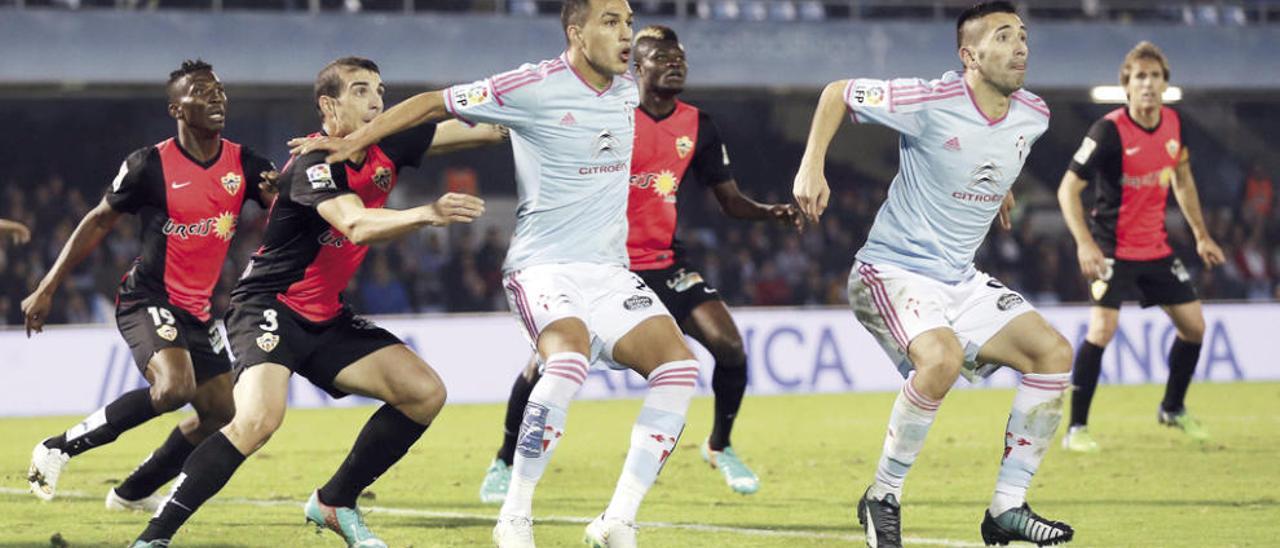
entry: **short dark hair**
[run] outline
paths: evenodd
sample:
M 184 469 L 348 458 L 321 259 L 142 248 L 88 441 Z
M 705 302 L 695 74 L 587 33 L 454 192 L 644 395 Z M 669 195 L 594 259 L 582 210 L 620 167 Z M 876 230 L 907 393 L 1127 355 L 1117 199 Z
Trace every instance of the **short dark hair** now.
M 170 72 L 166 86 L 171 86 L 183 77 L 197 72 L 208 71 L 213 71 L 212 65 L 198 58 L 194 60 L 188 59 L 183 61 L 180 67 L 176 70 Z
M 1006 13 L 1017 14 L 1017 9 L 1011 2 L 1003 0 L 994 0 L 978 3 L 973 5 L 962 12 L 957 19 L 956 30 L 957 49 L 963 46 L 964 27 L 966 23 L 972 20 L 978 19 L 994 13 Z
M 348 70 L 356 70 L 361 69 L 380 74 L 380 69 L 374 61 L 366 58 L 354 56 L 348 56 L 336 59 L 327 64 L 317 75 L 314 85 L 314 92 L 318 107 L 318 101 L 320 97 L 325 96 L 336 98 L 341 95 L 343 85 L 342 72 Z
M 591 0 L 564 0 L 561 11 L 561 23 L 567 40 L 568 37 L 567 31 L 570 25 L 576 25 L 580 26 L 584 25 L 590 12 L 590 6 Z

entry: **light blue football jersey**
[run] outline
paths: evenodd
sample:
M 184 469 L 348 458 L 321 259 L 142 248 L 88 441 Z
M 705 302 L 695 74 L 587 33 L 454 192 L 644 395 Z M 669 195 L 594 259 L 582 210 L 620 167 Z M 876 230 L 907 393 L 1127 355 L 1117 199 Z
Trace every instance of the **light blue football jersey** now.
M 516 229 L 503 268 L 507 273 L 536 265 L 576 262 L 630 266 L 626 246 L 628 226 L 626 213 L 638 91 L 631 75 L 616 76 L 609 87 L 601 92 L 589 86 L 570 65 L 565 55 L 535 65 L 531 64 L 471 84 L 454 86 L 445 90 L 447 107 L 453 115 L 466 123 L 496 123 L 510 128 L 518 194 Z
M 1050 110 L 1041 98 L 1022 89 L 1014 93 L 1005 118 L 989 120 L 978 108 L 960 72 L 947 72 L 939 79 L 850 80 L 845 91 L 845 101 L 855 122 L 881 124 L 900 132 L 900 169 L 889 187 L 887 199 L 879 210 L 865 244 L 856 255 L 864 263 L 893 265 L 949 284 L 964 281 L 976 273 L 972 261 L 1000 208 L 1001 202 L 1016 180 L 1032 146 L 1048 128 Z

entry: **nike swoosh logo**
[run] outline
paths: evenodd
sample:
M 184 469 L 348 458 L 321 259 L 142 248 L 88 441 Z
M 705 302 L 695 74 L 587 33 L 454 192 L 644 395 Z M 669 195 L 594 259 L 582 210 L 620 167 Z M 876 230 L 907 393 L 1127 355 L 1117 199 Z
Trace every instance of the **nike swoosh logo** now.
M 704 292 L 708 294 L 712 294 L 716 293 L 716 290 L 712 288 L 708 287 L 704 287 Z
M 181 183 L 177 182 L 172 182 L 170 187 L 176 190 L 176 189 L 180 189 L 184 187 L 188 186 L 192 183 L 189 181 Z
M 1141 148 L 1139 147 L 1136 147 L 1132 148 L 1127 148 L 1125 149 L 1125 153 L 1127 156 L 1131 156 L 1136 154 L 1140 152 Z

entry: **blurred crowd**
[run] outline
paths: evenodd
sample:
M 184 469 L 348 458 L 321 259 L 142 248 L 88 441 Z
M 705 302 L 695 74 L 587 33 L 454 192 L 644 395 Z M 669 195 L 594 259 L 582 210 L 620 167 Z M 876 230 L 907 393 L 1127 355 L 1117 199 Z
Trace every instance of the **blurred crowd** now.
M 732 220 L 722 214 L 710 194 L 682 191 L 680 243 L 684 255 L 732 306 L 842 305 L 846 302 L 845 285 L 854 254 L 864 240 L 887 187 L 881 184 L 834 184 L 835 194 L 821 224 L 799 232 L 786 226 Z M 507 309 L 501 283 L 501 267 L 510 234 L 498 227 L 455 226 L 445 230 L 422 230 L 396 243 L 375 247 L 344 296 L 357 311 L 369 314 L 494 311 Z M 1206 205 L 1206 222 L 1228 258 L 1221 269 L 1203 269 L 1187 229 L 1170 229 L 1171 242 L 1194 276 L 1204 299 L 1261 300 L 1280 299 L 1280 220 L 1273 181 L 1258 168 L 1249 174 L 1232 206 Z M 78 222 L 101 198 L 99 193 L 70 187 L 55 177 L 31 188 L 9 182 L 0 187 L 0 217 L 20 221 L 32 229 L 32 240 L 23 246 L 0 241 L 0 324 L 22 324 L 20 304 L 52 264 Z M 1050 223 L 1032 222 L 1059 213 L 1047 205 L 1019 207 L 1012 231 L 994 228 L 976 258 L 978 266 L 1040 304 L 1086 302 L 1086 285 L 1077 266 L 1075 244 L 1056 217 Z M 102 244 L 65 283 L 56 296 L 50 323 L 102 323 L 112 321 L 115 288 L 140 249 L 137 218 L 125 215 Z M 214 299 L 215 314 L 225 310 L 230 290 L 261 236 L 266 216 L 254 206 L 248 206 L 242 217 Z M 770 194 L 759 198 L 775 202 L 784 197 Z

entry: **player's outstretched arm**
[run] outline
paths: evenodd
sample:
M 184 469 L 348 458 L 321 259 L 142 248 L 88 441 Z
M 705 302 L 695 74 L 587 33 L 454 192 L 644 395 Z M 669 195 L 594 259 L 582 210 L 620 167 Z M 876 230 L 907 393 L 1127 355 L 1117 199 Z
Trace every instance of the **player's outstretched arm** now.
M 63 281 L 100 243 L 113 227 L 121 213 L 113 209 L 105 198 L 83 218 L 61 250 L 53 265 L 32 293 L 21 302 L 27 337 L 33 332 L 41 332 L 52 304 L 52 298 Z
M 1175 178 L 1173 182 L 1174 195 L 1184 216 L 1187 220 L 1195 237 L 1197 252 L 1206 266 L 1211 268 L 1224 263 L 1225 259 L 1224 253 L 1209 233 L 1203 218 L 1196 185 L 1190 167 L 1189 159 L 1184 159 L 1177 169 Z
M 469 223 L 484 213 L 484 201 L 478 197 L 449 192 L 433 203 L 405 210 L 396 210 L 380 208 L 366 208 L 360 198 L 353 194 L 344 194 L 324 201 L 316 206 L 321 216 L 356 245 L 369 245 L 393 240 L 421 227 L 432 226 L 446 226 L 455 222 Z
M 1077 245 L 1077 252 L 1080 271 L 1088 278 L 1100 278 L 1105 270 L 1106 264 L 1104 255 L 1089 231 L 1080 194 L 1089 183 L 1069 169 L 1064 175 L 1057 193 L 1059 203 L 1067 226 Z
M 292 155 L 301 156 L 316 150 L 324 150 L 329 152 L 325 162 L 336 163 L 357 158 L 362 151 L 391 135 L 422 124 L 446 119 L 451 116 L 445 105 L 445 99 L 442 91 L 431 91 L 418 94 L 398 104 L 381 114 L 364 126 L 341 139 L 324 139 L 294 140 L 290 142 Z
M 803 219 L 798 208 L 791 204 L 765 204 L 757 202 L 742 193 L 735 179 L 730 179 L 714 186 L 713 190 L 722 211 L 727 215 L 736 219 L 764 221 L 771 220 L 800 229 L 803 227 Z
M 812 222 L 816 223 L 828 204 L 830 192 L 824 173 L 825 158 L 830 143 L 846 111 L 843 94 L 848 83 L 847 79 L 828 84 L 822 94 L 818 105 L 815 111 L 801 164 L 793 185 L 793 194 L 802 213 Z
M 450 120 L 439 124 L 427 154 L 431 156 L 445 154 L 468 149 L 504 143 L 509 139 L 509 131 L 504 127 L 498 125 L 484 123 L 470 126 L 457 120 Z
M 21 244 L 27 243 L 30 239 L 30 231 L 26 226 L 18 222 L 6 219 L 0 219 L 0 238 L 10 237 L 14 243 Z

